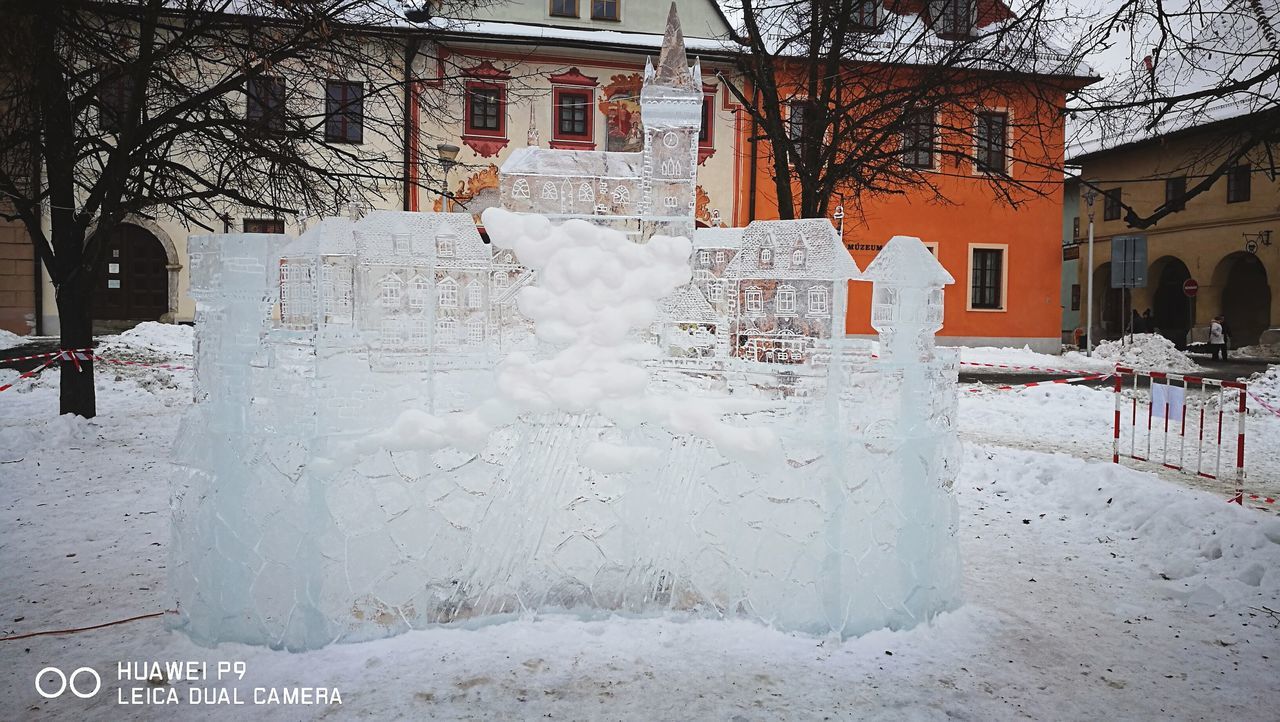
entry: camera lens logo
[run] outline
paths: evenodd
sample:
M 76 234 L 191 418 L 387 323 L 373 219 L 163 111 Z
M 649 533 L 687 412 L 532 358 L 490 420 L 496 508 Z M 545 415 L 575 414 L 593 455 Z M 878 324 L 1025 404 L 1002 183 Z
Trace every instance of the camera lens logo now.
M 99 673 L 88 667 L 77 668 L 68 676 L 60 669 L 56 667 L 46 667 L 39 671 L 35 679 L 35 686 L 38 693 L 46 699 L 54 699 L 60 697 L 69 689 L 73 695 L 84 700 L 94 696 L 99 692 L 101 685 L 101 679 Z M 89 692 L 82 691 L 89 687 L 89 680 L 84 678 L 89 676 L 92 680 L 92 688 Z

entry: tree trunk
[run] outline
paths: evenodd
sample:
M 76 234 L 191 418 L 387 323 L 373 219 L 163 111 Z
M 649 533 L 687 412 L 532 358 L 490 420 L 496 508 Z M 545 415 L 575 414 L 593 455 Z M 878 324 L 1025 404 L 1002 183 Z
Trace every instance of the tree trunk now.
M 61 284 L 57 290 L 57 304 L 61 329 L 60 348 L 64 350 L 87 349 L 93 347 L 91 306 L 92 284 L 88 279 L 75 279 L 70 282 Z M 92 361 L 87 359 L 73 360 L 65 357 L 60 360 L 60 414 L 72 413 L 87 418 L 93 418 L 96 414 L 96 396 Z

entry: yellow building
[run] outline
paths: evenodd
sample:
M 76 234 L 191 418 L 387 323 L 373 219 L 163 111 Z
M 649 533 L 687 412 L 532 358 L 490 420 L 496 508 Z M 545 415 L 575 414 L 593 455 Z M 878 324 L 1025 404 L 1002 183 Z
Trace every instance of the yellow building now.
M 1208 323 L 1218 314 L 1225 315 L 1234 347 L 1257 343 L 1264 332 L 1280 323 L 1280 294 L 1273 293 L 1270 283 L 1280 276 L 1280 191 L 1275 162 L 1264 142 L 1231 163 L 1231 149 L 1263 123 L 1276 124 L 1275 115 L 1259 113 L 1218 121 L 1164 135 L 1103 147 L 1095 146 L 1068 159 L 1068 163 L 1080 166 L 1080 175 L 1099 191 L 1094 201 L 1095 241 L 1093 271 L 1093 316 L 1095 340 L 1120 336 L 1128 306 L 1141 313 L 1150 308 L 1156 329 L 1177 343 L 1206 340 Z M 1129 299 L 1121 289 L 1112 289 L 1111 239 L 1128 235 L 1147 236 L 1146 287 L 1133 289 Z M 1175 210 L 1144 230 L 1129 224 L 1128 216 L 1147 217 L 1168 204 Z M 1090 210 L 1086 196 L 1079 202 L 1076 239 L 1085 241 Z M 1185 200 L 1184 196 L 1225 163 L 1228 170 L 1201 193 Z M 1081 245 L 1079 285 L 1087 289 L 1087 248 Z M 1183 292 L 1189 278 L 1199 287 L 1193 299 Z

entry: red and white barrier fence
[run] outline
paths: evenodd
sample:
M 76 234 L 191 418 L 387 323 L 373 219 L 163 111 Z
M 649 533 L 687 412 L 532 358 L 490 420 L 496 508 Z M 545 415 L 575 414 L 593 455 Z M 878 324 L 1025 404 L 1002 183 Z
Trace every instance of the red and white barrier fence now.
M 1102 373 L 1084 376 L 1058 379 L 1051 379 L 1013 385 L 985 386 L 977 386 L 968 388 L 967 391 L 972 392 L 979 392 L 987 389 L 1004 391 L 1057 384 L 1064 384 L 1084 382 L 1105 379 L 1111 377 L 1113 373 Z
M 193 367 L 171 364 L 156 364 L 110 358 L 97 355 L 93 348 L 85 349 L 69 349 L 27 356 L 1 359 L 5 363 L 41 359 L 47 359 L 44 363 L 29 371 L 22 374 L 13 382 L 6 384 L 0 385 L 0 392 L 13 388 L 17 382 L 26 379 L 32 378 L 59 361 L 71 361 L 79 370 L 81 361 L 91 361 L 132 366 L 170 370 L 194 370 Z
M 1237 381 L 1218 380 L 1197 376 L 1117 367 L 1114 388 L 1115 403 L 1113 429 L 1113 463 L 1118 463 L 1122 454 L 1134 460 L 1159 464 L 1166 468 L 1210 479 L 1234 478 L 1238 497 L 1245 479 L 1245 449 L 1247 384 Z M 1140 378 L 1148 378 L 1150 393 L 1144 401 L 1137 389 Z M 1133 381 L 1128 398 L 1128 414 L 1123 413 L 1126 399 L 1125 382 L 1130 377 Z M 1189 456 L 1188 443 L 1193 444 L 1194 462 Z M 1124 433 L 1127 429 L 1128 449 L 1124 451 Z M 1238 390 L 1237 394 L 1227 394 L 1228 389 Z M 1145 414 L 1139 411 L 1145 405 Z

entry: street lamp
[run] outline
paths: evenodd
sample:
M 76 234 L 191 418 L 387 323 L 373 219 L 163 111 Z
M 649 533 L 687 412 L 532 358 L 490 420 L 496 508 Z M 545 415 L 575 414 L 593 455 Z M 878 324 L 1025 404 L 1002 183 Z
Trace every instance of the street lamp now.
M 448 212 L 448 176 L 451 169 L 456 163 L 456 158 L 461 149 L 458 146 L 443 142 L 436 146 L 439 162 L 443 171 L 443 188 L 441 196 L 441 208 L 442 212 Z
M 1096 188 L 1097 179 L 1084 180 L 1085 186 L 1083 197 L 1087 205 L 1088 225 L 1087 283 L 1086 317 L 1086 354 L 1091 357 L 1093 348 L 1093 337 L 1092 333 L 1093 321 L 1093 314 L 1092 309 L 1094 295 L 1093 291 L 1094 263 L 1094 226 L 1095 212 L 1094 207 L 1098 192 Z

